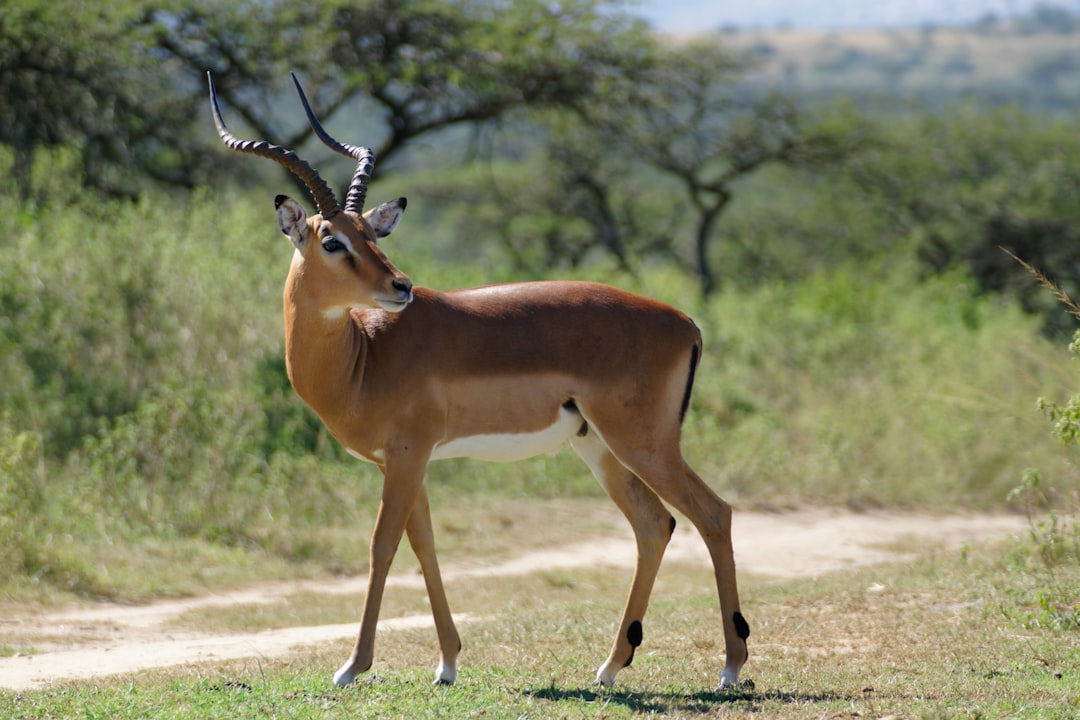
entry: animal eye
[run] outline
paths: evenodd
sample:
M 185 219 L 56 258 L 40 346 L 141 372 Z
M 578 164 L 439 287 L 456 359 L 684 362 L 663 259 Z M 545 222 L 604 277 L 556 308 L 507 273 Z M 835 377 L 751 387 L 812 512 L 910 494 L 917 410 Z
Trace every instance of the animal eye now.
M 338 240 L 332 236 L 329 236 L 323 239 L 322 244 L 323 249 L 328 253 L 335 253 L 344 249 L 344 245 Z

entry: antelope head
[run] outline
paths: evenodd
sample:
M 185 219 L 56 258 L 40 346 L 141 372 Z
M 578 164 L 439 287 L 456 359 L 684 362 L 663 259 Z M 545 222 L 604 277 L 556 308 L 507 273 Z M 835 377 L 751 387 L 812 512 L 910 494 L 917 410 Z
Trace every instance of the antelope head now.
M 275 198 L 279 227 L 296 248 L 286 291 L 288 295 L 299 285 L 304 286 L 303 296 L 314 302 L 326 317 L 343 316 L 350 307 L 378 307 L 391 312 L 402 311 L 412 300 L 412 282 L 393 265 L 378 246 L 378 240 L 390 234 L 400 220 L 406 206 L 405 197 L 382 204 L 364 213 L 367 186 L 374 168 L 374 155 L 368 148 L 341 144 L 325 131 L 314 114 L 294 73 L 293 78 L 307 117 L 316 135 L 332 150 L 357 161 L 357 168 L 350 184 L 344 209 L 339 206 L 333 192 L 316 170 L 290 150 L 264 141 L 240 141 L 229 132 L 221 116 L 212 77 L 207 73 L 214 119 L 221 140 L 232 150 L 271 159 L 286 168 L 302 182 L 310 193 L 318 212 L 310 216 L 300 203 L 282 194 Z

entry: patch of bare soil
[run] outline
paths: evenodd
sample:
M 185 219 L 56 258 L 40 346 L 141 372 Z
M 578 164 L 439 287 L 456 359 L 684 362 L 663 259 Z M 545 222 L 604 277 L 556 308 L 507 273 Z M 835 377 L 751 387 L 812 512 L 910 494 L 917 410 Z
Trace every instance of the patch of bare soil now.
M 363 592 L 365 578 L 337 580 L 288 582 L 182 600 L 157 602 L 143 606 L 96 605 L 73 611 L 0 618 L 0 645 L 6 643 L 5 636 L 32 638 L 35 654 L 0 658 L 0 688 L 19 690 L 40 688 L 56 682 L 139 672 L 151 668 L 259 657 L 264 658 L 286 655 L 294 647 L 354 638 L 360 618 L 344 624 L 312 627 L 295 627 L 250 633 L 221 634 L 188 632 L 170 627 L 170 621 L 193 609 L 241 604 L 277 602 L 297 592 L 330 594 Z M 906 559 L 931 548 L 955 547 L 1022 531 L 1024 519 L 1013 516 L 933 516 L 827 511 L 810 511 L 784 514 L 736 513 L 733 532 L 736 557 L 740 572 L 784 578 L 810 577 L 869 564 Z M 443 568 L 444 582 L 452 583 L 474 578 L 511 576 L 560 569 L 602 566 L 633 567 L 635 546 L 628 532 L 618 537 L 600 537 L 521 555 L 497 564 L 465 563 Z M 708 552 L 697 534 L 684 520 L 676 529 L 664 561 L 709 565 Z M 380 620 L 379 633 L 432 624 L 427 615 Z M 424 590 L 421 576 L 400 567 L 387 584 Z M 455 615 L 458 622 L 468 622 L 466 615 Z

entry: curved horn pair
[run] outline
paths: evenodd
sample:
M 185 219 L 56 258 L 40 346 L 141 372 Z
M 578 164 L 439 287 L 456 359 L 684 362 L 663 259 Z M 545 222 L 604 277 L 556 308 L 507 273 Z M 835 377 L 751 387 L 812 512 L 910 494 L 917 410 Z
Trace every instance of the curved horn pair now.
M 311 108 L 295 73 L 290 73 L 294 82 L 310 124 L 315 133 L 323 143 L 336 152 L 357 161 L 357 168 L 350 184 L 346 199 L 345 211 L 354 212 L 358 214 L 362 212 L 366 199 L 367 185 L 370 180 L 374 169 L 375 155 L 369 148 L 342 144 L 337 141 L 324 130 Z
M 271 159 L 285 167 L 304 183 L 324 219 L 330 219 L 340 211 L 333 192 L 316 170 L 294 152 L 286 148 L 263 141 L 242 141 L 234 137 L 228 130 L 221 115 L 212 76 L 207 72 L 214 121 L 219 135 L 229 149 Z M 292 76 L 310 124 L 318 138 L 334 151 L 356 160 L 358 165 L 348 191 L 345 210 L 358 214 L 362 212 L 366 197 L 367 186 L 373 172 L 375 156 L 368 148 L 341 144 L 327 133 L 316 118 L 294 72 Z

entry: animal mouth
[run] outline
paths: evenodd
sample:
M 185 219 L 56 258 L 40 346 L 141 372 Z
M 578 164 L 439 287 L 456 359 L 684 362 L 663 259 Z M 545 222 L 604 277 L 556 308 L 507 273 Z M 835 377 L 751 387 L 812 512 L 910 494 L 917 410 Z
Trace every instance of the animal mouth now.
M 397 297 L 392 298 L 384 297 L 375 299 L 375 303 L 382 309 L 388 312 L 396 313 L 404 310 L 406 306 L 412 302 L 414 294 L 410 291 Z

